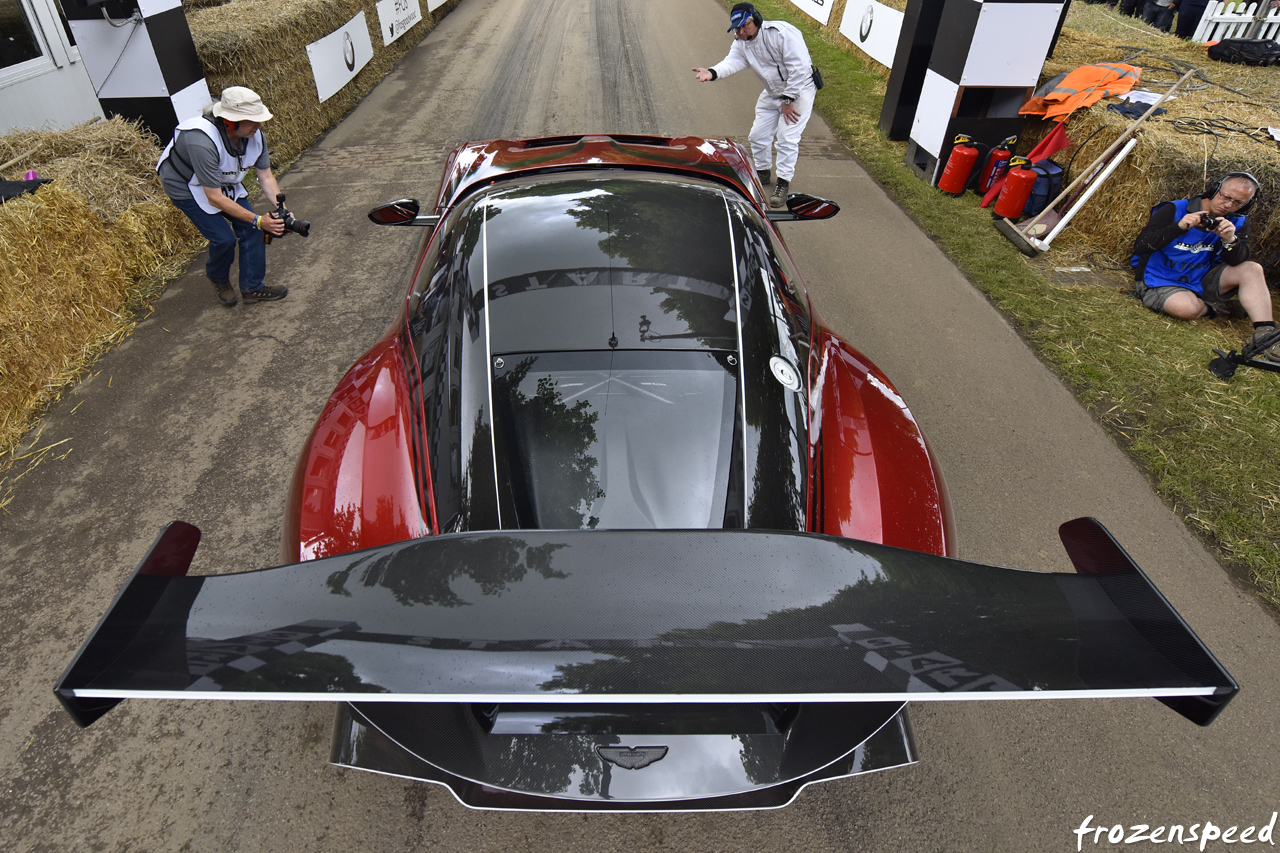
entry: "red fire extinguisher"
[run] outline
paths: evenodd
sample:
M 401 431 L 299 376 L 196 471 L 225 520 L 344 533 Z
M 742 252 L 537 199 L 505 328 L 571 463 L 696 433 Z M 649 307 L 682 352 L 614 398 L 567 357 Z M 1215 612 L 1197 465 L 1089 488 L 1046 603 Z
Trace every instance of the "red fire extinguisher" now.
M 980 195 L 985 194 L 1008 168 L 1013 146 L 1017 140 L 1017 136 L 1012 136 L 1005 139 L 991 151 L 983 165 L 975 190 Z
M 1009 161 L 1011 165 L 1005 178 L 1005 182 L 993 207 L 993 216 L 999 218 L 1016 219 L 1021 215 L 1038 176 L 1027 158 L 1015 156 Z
M 943 172 L 937 183 L 938 188 L 951 195 L 958 196 L 963 194 L 968 184 L 973 167 L 979 156 L 978 148 L 972 145 L 972 139 L 964 134 L 955 136 L 954 145 Z

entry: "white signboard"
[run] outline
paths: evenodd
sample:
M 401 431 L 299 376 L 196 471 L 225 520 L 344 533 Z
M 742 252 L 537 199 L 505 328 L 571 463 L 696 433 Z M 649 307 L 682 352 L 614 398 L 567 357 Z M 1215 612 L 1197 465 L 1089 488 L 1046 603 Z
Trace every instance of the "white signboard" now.
M 793 4 L 817 20 L 824 25 L 828 23 L 832 6 L 835 0 L 792 0 Z
M 373 51 L 364 12 L 362 11 L 340 29 L 308 45 L 307 49 L 319 98 L 323 102 L 339 91 L 371 60 Z
M 1035 85 L 1041 71 L 1061 14 L 1062 3 L 983 3 L 960 82 L 963 86 L 983 86 L 1002 87 Z
M 421 9 L 418 0 L 379 0 L 376 5 L 384 46 L 391 44 L 413 26 L 422 20 Z
M 433 11 L 444 4 L 448 0 L 428 0 L 428 10 Z
M 905 14 L 874 0 L 848 0 L 839 31 L 857 47 L 876 61 L 888 67 L 892 67 Z

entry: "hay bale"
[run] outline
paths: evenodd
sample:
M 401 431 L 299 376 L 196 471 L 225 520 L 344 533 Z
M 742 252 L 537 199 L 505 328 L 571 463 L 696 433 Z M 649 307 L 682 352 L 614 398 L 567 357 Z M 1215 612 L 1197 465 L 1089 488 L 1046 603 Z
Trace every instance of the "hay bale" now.
M 136 204 L 166 199 L 153 171 L 161 151 L 155 136 L 137 125 L 118 118 L 109 121 L 88 122 L 65 131 L 47 130 L 26 130 L 0 136 L 0 164 L 28 151 L 34 152 L 0 174 L 0 179 L 18 180 L 27 169 L 36 169 L 42 178 L 52 179 L 88 200 L 95 215 L 106 221 L 113 221 Z
M 161 273 L 175 274 L 174 264 L 184 267 L 203 242 L 189 221 L 165 197 L 152 168 L 161 151 L 153 137 L 126 121 L 117 119 L 60 131 L 26 131 L 0 137 L 0 163 L 35 147 L 35 152 L 0 176 L 12 180 L 31 167 L 54 182 L 0 206 L 0 456 L 15 447 L 40 411 L 82 373 L 104 348 L 119 340 L 134 325 L 134 313 L 142 297 L 158 293 L 163 284 Z

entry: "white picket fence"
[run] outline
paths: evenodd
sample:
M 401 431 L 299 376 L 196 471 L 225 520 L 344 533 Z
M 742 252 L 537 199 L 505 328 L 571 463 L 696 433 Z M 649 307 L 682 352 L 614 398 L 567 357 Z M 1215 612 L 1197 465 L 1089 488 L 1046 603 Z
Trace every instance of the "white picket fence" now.
M 1211 3 L 1206 9 L 1199 25 L 1192 38 L 1194 42 L 1203 43 L 1230 38 L 1245 38 L 1254 20 L 1258 7 L 1257 3 L 1246 4 L 1237 0 L 1223 0 L 1223 2 Z M 1265 13 L 1261 29 L 1253 38 L 1280 41 L 1280 8 L 1271 8 Z

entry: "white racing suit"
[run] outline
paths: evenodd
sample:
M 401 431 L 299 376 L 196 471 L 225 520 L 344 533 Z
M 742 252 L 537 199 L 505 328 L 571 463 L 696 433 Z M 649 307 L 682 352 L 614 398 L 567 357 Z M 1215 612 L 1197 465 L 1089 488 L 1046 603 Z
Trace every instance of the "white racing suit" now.
M 775 144 L 777 154 L 776 171 L 778 178 L 790 182 L 794 174 L 800 138 L 811 114 L 816 89 L 812 77 L 812 63 L 802 33 L 786 21 L 762 21 L 757 37 L 749 41 L 735 39 L 728 55 L 710 69 L 718 80 L 749 67 L 762 81 L 764 88 L 757 100 L 755 118 L 749 137 L 754 166 L 761 171 L 770 169 Z M 784 95 L 791 98 L 801 117 L 795 124 L 788 124 L 781 113 Z

